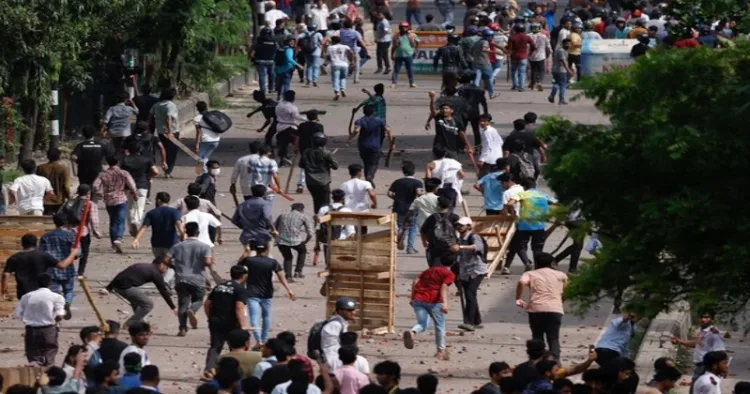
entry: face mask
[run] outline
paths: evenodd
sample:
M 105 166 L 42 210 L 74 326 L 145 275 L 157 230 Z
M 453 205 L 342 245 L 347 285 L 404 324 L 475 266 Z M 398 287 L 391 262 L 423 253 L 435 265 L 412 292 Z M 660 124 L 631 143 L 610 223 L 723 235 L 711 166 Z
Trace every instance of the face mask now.
M 220 173 L 220 169 L 211 169 L 210 172 L 211 175 L 218 176 Z

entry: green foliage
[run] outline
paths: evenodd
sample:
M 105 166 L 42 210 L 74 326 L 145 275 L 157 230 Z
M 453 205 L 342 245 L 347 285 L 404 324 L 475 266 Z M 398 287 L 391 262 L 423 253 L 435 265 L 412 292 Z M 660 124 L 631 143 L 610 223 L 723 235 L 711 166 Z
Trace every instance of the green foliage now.
M 745 195 L 750 188 L 750 162 L 746 160 L 750 139 L 744 131 L 750 115 L 750 45 L 746 42 L 721 52 L 708 49 L 652 51 L 627 69 L 600 75 L 582 82 L 585 96 L 595 100 L 597 108 L 611 117 L 611 127 L 574 124 L 560 118 L 551 118 L 540 132 L 550 141 L 549 162 L 545 170 L 545 177 L 562 202 L 581 201 L 584 214 L 592 227 L 597 229 L 604 246 L 601 255 L 586 264 L 567 290 L 567 296 L 576 301 L 584 310 L 604 296 L 618 293 L 625 289 L 625 305 L 635 311 L 651 317 L 677 300 L 687 300 L 697 309 L 711 305 L 722 313 L 741 310 L 750 298 L 750 271 L 745 266 L 750 256 L 750 211 L 747 207 Z
M 747 12 L 750 3 L 746 0 L 671 0 L 667 13 L 681 22 L 672 29 L 674 33 L 680 36 L 684 36 L 690 33 L 690 28 L 695 28 L 700 24 L 710 24 L 717 20 L 732 20 L 738 22 L 741 27 L 746 28 L 750 27 L 750 19 Z

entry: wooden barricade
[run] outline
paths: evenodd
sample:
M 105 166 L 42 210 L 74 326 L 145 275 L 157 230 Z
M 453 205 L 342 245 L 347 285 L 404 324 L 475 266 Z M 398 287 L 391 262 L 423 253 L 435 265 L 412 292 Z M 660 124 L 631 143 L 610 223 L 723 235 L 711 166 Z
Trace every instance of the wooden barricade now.
M 17 384 L 19 384 L 34 387 L 38 377 L 39 377 L 46 368 L 42 367 L 22 366 L 16 367 L 0 368 L 0 374 L 3 378 L 3 385 L 5 389 Z
M 487 263 L 489 264 L 487 277 L 490 278 L 494 272 L 504 261 L 512 238 L 516 230 L 515 216 L 502 214 L 501 215 L 481 216 L 475 216 L 471 217 L 473 224 L 472 231 L 483 237 L 486 241 L 488 246 Z
M 44 233 L 56 229 L 51 216 L 0 216 L 0 271 L 3 269 L 8 258 L 12 255 L 22 250 L 20 240 L 23 235 L 30 233 L 40 238 Z M 15 278 L 11 276 L 8 281 L 8 294 L 11 300 L 6 300 L 0 299 L 0 317 L 12 316 L 15 310 L 17 300 L 15 300 L 16 288 Z
M 334 315 L 336 300 L 341 297 L 352 297 L 358 304 L 357 320 L 349 325 L 352 330 L 368 329 L 375 333 L 394 333 L 396 233 L 396 218 L 394 214 L 339 212 L 331 212 L 320 219 L 321 223 L 329 223 L 328 239 L 331 239 L 331 230 L 333 226 L 354 225 L 358 233 L 345 240 L 333 240 L 329 242 L 327 261 L 328 270 L 318 274 L 327 277 L 325 286 L 326 292 L 326 317 Z M 361 231 L 362 226 L 367 226 L 368 234 L 362 236 Z

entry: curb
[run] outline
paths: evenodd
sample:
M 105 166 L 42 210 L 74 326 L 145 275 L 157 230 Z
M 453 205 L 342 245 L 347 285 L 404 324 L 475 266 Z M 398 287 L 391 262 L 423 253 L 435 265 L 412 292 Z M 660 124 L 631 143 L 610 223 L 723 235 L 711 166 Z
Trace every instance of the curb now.
M 681 301 L 673 305 L 670 312 L 661 312 L 652 320 L 644 336 L 635 359 L 636 369 L 637 373 L 642 377 L 649 376 L 653 373 L 653 364 L 655 360 L 661 357 L 668 357 L 675 358 L 677 355 L 678 347 L 670 342 L 670 337 L 674 336 L 685 339 L 688 335 L 691 325 L 691 317 L 689 303 Z

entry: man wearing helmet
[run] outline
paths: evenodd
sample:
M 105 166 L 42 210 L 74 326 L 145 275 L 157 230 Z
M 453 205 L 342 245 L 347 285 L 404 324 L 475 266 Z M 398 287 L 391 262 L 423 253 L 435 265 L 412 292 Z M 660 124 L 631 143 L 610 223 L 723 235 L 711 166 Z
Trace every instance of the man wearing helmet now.
M 399 32 L 393 37 L 393 46 L 391 49 L 391 57 L 394 61 L 394 68 L 392 76 L 392 88 L 395 88 L 398 82 L 398 75 L 403 64 L 405 66 L 409 82 L 410 88 L 415 88 L 418 86 L 414 83 L 413 60 L 417 55 L 419 47 L 419 37 L 411 32 L 408 22 L 404 21 L 399 24 Z
M 473 48 L 476 43 L 481 39 L 478 35 L 478 29 L 475 25 L 470 25 L 465 28 L 464 33 L 464 37 L 461 39 L 460 44 L 464 57 L 469 67 L 473 67 Z
M 531 70 L 531 80 L 529 86 L 530 89 L 535 89 L 539 91 L 543 90 L 541 83 L 542 83 L 544 75 L 546 59 L 551 55 L 552 51 L 551 45 L 549 39 L 541 31 L 541 25 L 535 22 L 531 24 L 530 28 L 531 32 L 530 36 L 534 42 L 537 49 L 529 55 L 529 59 Z
M 341 334 L 348 331 L 349 322 L 354 321 L 356 316 L 357 303 L 352 298 L 346 297 L 341 297 L 336 301 L 335 308 L 335 314 L 326 322 L 321 331 L 321 348 L 325 360 L 338 360 L 338 351 L 341 347 L 340 338 Z

